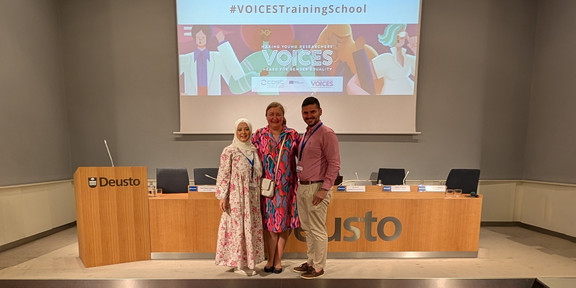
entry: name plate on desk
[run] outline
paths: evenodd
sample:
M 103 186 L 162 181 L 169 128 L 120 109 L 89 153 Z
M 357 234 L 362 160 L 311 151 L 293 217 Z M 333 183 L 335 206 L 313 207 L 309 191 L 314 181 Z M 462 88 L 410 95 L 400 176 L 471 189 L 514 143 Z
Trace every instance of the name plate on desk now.
M 202 185 L 196 186 L 192 185 L 188 187 L 188 191 L 191 192 L 211 192 L 215 193 L 217 189 L 216 186 L 212 185 Z
M 446 190 L 446 186 L 444 185 L 425 185 L 425 191 L 423 192 L 445 192 Z
M 346 188 L 346 192 L 366 192 L 366 186 L 358 186 L 352 185 L 354 186 L 345 186 Z
M 385 186 L 383 187 L 383 191 L 388 192 L 410 192 L 410 186 L 408 185 L 393 185 L 389 186 Z

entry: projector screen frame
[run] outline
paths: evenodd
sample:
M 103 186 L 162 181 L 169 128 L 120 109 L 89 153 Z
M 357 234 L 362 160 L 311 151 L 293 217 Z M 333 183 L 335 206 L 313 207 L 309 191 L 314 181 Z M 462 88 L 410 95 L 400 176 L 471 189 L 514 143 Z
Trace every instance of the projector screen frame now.
M 323 111 L 322 120 L 335 130 L 336 134 L 381 134 L 414 135 L 421 134 L 416 129 L 417 80 L 419 54 L 417 49 L 414 54 L 415 63 L 413 95 L 356 95 L 348 95 L 344 93 L 316 93 L 315 95 L 320 101 Z M 299 91 L 294 93 L 287 93 L 276 95 L 232 95 L 210 96 L 191 96 L 180 93 L 180 130 L 172 133 L 179 135 L 201 134 L 206 135 L 231 134 L 231 127 L 237 118 L 243 117 L 251 120 L 254 127 L 262 127 L 266 125 L 265 116 L 265 108 L 270 102 L 275 101 L 282 103 L 286 109 L 287 126 L 303 132 L 306 127 L 300 116 L 301 101 L 312 93 Z M 420 22 L 421 0 L 412 0 L 417 2 L 417 23 L 406 23 L 406 27 L 411 26 L 413 31 L 416 25 L 416 37 L 420 38 Z M 349 17 L 347 21 L 351 27 L 366 25 L 358 22 L 357 18 Z M 277 25 L 321 25 L 311 22 L 306 24 L 295 22 L 291 24 L 278 23 Z M 328 21 L 325 17 L 314 21 L 324 21 L 328 23 L 343 21 L 337 18 Z M 177 23 L 180 36 L 183 32 L 183 26 L 191 24 Z M 215 41 L 211 51 L 218 50 L 219 41 Z M 222 31 L 217 25 L 224 25 L 215 21 L 211 25 Z M 226 38 L 233 44 L 233 36 L 224 34 Z M 396 3 L 402 1 L 396 0 L 385 0 L 384 2 Z M 183 50 L 182 40 L 179 40 L 179 51 Z M 321 5 L 327 1 L 316 1 L 315 5 Z M 238 62 L 245 60 L 244 56 L 239 56 Z M 252 26 L 245 24 L 225 24 L 229 25 Z M 382 27 L 389 25 L 385 23 L 376 23 Z M 176 0 L 180 3 L 193 0 Z M 222 86 L 226 86 L 226 81 L 221 81 Z M 353 3 L 353 1 L 343 1 L 343 3 Z M 271 1 L 277 3 L 287 1 Z M 366 2 L 370 5 L 371 1 Z

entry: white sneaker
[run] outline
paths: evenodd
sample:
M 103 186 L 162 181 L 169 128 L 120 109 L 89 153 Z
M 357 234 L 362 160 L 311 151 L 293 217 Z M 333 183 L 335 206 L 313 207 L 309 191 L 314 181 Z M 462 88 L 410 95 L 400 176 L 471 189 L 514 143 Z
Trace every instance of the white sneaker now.
M 247 268 L 243 268 L 239 269 L 240 268 L 234 268 L 234 272 L 245 276 L 253 276 L 257 274 L 257 272 L 255 270 Z

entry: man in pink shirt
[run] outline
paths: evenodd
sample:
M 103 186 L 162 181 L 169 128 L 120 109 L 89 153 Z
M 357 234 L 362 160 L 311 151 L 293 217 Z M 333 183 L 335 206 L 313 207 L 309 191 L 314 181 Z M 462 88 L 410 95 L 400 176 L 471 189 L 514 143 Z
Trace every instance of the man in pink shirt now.
M 307 261 L 301 265 L 292 269 L 296 272 L 303 273 L 301 277 L 305 279 L 313 279 L 323 276 L 326 263 L 328 239 L 326 224 L 326 213 L 332 194 L 332 187 L 340 168 L 340 158 L 338 140 L 333 130 L 322 123 L 320 119 L 322 112 L 318 99 L 312 96 L 305 99 L 302 104 L 302 117 L 308 126 L 299 146 L 297 170 L 299 185 L 297 192 L 297 203 L 302 229 L 306 232 L 307 254 Z

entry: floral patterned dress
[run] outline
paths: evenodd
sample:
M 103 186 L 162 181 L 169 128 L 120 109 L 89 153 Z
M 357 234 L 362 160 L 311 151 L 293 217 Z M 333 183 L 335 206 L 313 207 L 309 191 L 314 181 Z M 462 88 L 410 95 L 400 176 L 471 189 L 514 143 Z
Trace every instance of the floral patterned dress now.
M 276 180 L 275 195 L 271 198 L 262 197 L 261 202 L 261 208 L 263 216 L 264 229 L 277 233 L 300 227 L 296 201 L 297 178 L 296 171 L 296 157 L 300 140 L 299 134 L 294 130 L 285 126 L 277 142 L 268 127 L 257 129 L 253 136 L 252 141 L 258 150 L 258 154 L 261 159 L 265 177 Z M 278 159 L 278 154 L 284 138 L 285 140 L 276 177 L 273 177 L 276 167 L 276 163 Z
M 264 249 L 262 231 L 262 221 L 260 209 L 260 193 L 258 185 L 261 173 L 260 165 L 254 167 L 254 171 L 246 156 L 255 161 L 260 161 L 255 151 L 245 156 L 241 150 L 232 146 L 228 146 L 222 151 L 217 181 L 216 198 L 222 199 L 227 197 L 229 202 L 229 211 L 223 212 L 221 216 L 219 227 L 215 263 L 219 265 L 241 268 L 246 267 L 253 269 L 256 265 L 264 260 Z

